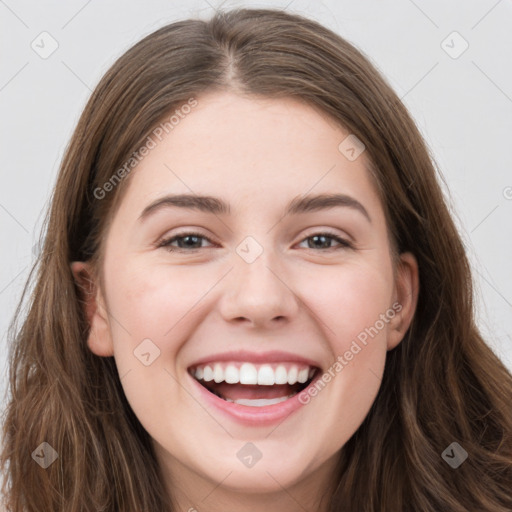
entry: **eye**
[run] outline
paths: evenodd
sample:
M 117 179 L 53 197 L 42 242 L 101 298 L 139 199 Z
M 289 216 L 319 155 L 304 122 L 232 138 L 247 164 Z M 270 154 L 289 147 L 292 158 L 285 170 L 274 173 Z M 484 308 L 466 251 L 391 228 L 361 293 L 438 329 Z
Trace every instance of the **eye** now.
M 346 240 L 333 233 L 325 232 L 320 233 L 316 233 L 306 238 L 302 241 L 313 240 L 313 243 L 308 243 L 308 248 L 315 248 L 314 244 L 318 244 L 316 247 L 325 250 L 332 250 L 348 248 L 353 248 L 352 244 Z M 333 240 L 340 244 L 336 247 L 332 247 L 330 243 Z M 319 245 L 324 247 L 317 247 Z
M 172 252 L 177 251 L 188 252 L 192 252 L 198 249 L 202 248 L 199 240 L 203 239 L 210 241 L 207 237 L 199 233 L 191 232 L 185 232 L 163 240 L 158 244 L 158 247 L 164 247 L 168 250 Z M 170 245 L 176 241 L 178 242 L 178 247 Z
M 172 252 L 192 252 L 202 248 L 201 240 L 205 240 L 211 242 L 209 238 L 199 233 L 193 232 L 185 232 L 163 240 L 158 245 L 158 247 L 163 247 Z M 333 233 L 325 232 L 317 233 L 305 238 L 302 242 L 312 240 L 313 242 L 308 244 L 309 249 L 333 250 L 347 248 L 353 248 L 351 243 Z M 339 245 L 332 247 L 331 245 L 332 240 L 336 241 Z M 177 246 L 171 245 L 177 242 Z

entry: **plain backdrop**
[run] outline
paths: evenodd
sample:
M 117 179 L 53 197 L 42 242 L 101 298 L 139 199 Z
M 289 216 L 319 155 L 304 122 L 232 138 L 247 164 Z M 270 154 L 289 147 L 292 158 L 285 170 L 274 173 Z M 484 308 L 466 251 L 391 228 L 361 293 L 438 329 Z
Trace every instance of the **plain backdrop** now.
M 411 112 L 434 155 L 445 180 L 447 197 L 466 245 L 474 272 L 478 324 L 493 350 L 512 369 L 512 171 L 512 3 L 506 0 L 462 0 L 330 1 L 217 2 L 213 0 L 181 1 L 148 0 L 143 2 L 112 0 L 28 1 L 0 0 L 0 106 L 1 110 L 0 223 L 1 248 L 0 261 L 0 391 L 4 397 L 7 383 L 7 329 L 29 271 L 37 256 L 37 245 L 43 217 L 65 148 L 90 93 L 111 64 L 135 42 L 165 24 L 189 17 L 209 18 L 217 7 L 277 7 L 313 18 L 344 37 L 363 51 L 386 77 Z

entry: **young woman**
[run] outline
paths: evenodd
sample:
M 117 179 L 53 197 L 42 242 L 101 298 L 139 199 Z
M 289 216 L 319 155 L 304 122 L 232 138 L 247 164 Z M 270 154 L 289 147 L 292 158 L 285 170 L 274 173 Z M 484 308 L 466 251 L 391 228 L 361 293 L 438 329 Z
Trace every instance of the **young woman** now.
M 433 161 L 406 108 L 368 60 L 349 43 L 315 22 L 277 10 L 240 10 L 217 13 L 210 21 L 188 20 L 167 25 L 136 44 L 113 65 L 95 90 L 82 115 L 65 156 L 55 188 L 35 284 L 26 316 L 12 338 L 9 402 L 4 420 L 4 505 L 7 511 L 278 511 L 503 512 L 512 510 L 512 377 L 481 337 L 474 321 L 470 270 L 464 249 L 440 190 Z

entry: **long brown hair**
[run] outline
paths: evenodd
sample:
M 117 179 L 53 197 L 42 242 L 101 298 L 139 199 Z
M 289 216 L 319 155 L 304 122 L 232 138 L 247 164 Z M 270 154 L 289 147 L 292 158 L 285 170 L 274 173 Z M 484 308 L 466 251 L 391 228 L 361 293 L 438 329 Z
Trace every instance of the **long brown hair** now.
M 97 86 L 85 108 L 63 159 L 45 226 L 45 242 L 37 265 L 33 268 L 11 326 L 9 401 L 4 417 L 2 463 L 7 476 L 2 489 L 7 511 L 173 511 L 149 438 L 125 398 L 113 357 L 96 357 L 86 346 L 88 327 L 83 310 L 81 290 L 74 282 L 69 262 L 90 260 L 99 264 L 105 229 L 130 180 L 130 174 L 101 197 L 97 193 L 146 141 L 152 130 L 176 109 L 207 91 L 233 90 L 241 94 L 274 98 L 294 97 L 314 107 L 353 133 L 364 143 L 386 212 L 391 237 L 399 251 L 410 251 L 417 257 L 420 273 L 420 291 L 415 318 L 403 341 L 388 354 L 382 384 L 376 399 L 362 425 L 340 451 L 336 490 L 330 498 L 330 511 L 368 512 L 372 511 L 461 512 L 472 510 L 503 512 L 512 510 L 512 375 L 481 338 L 474 320 L 470 270 L 463 246 L 441 193 L 435 163 L 404 105 L 364 55 L 345 40 L 312 20 L 278 10 L 244 9 L 218 13 L 209 21 L 187 20 L 169 24 L 143 39 L 116 61 Z M 455 441 L 469 454 L 467 460 L 455 470 L 441 454 Z M 31 455 L 46 441 L 59 457 L 44 470 Z M 32 278 L 36 280 L 21 327 L 17 327 Z

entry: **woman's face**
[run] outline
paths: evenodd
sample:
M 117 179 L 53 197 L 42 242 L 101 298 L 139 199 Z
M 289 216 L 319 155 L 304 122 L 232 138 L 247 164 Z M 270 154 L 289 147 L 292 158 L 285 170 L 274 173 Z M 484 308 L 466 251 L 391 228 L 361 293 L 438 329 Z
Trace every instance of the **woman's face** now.
M 132 409 L 153 440 L 158 459 L 167 477 L 185 494 L 202 486 L 207 493 L 223 482 L 204 503 L 227 490 L 264 493 L 316 488 L 332 474 L 338 453 L 367 416 L 381 384 L 387 351 L 399 344 L 413 315 L 417 290 L 417 268 L 413 257 L 405 254 L 394 270 L 383 209 L 366 167 L 366 154 L 351 135 L 311 108 L 294 100 L 251 100 L 229 93 L 215 93 L 197 97 L 198 104 L 169 131 L 153 138 L 155 145 L 138 165 L 106 236 L 103 269 L 104 280 L 88 313 L 92 330 L 87 344 L 97 356 L 114 356 L 123 388 Z M 75 276 L 87 265 L 73 263 Z

